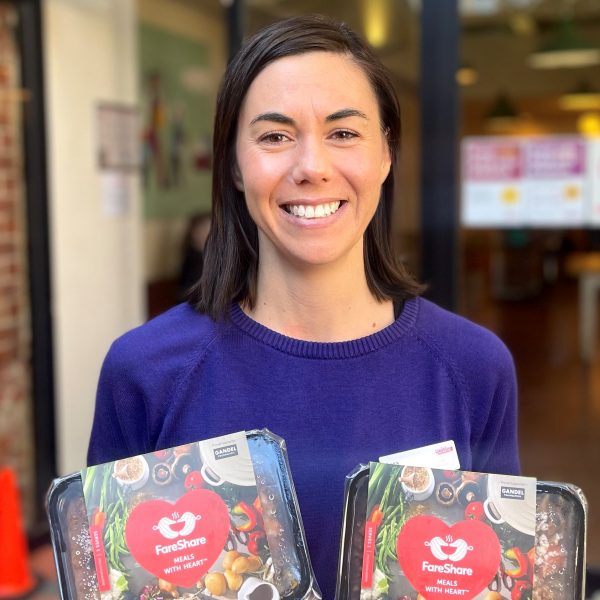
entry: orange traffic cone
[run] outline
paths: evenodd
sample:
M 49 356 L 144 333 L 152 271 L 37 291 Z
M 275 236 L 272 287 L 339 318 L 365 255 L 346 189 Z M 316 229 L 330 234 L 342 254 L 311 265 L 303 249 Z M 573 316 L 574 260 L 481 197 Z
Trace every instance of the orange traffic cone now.
M 18 597 L 26 594 L 35 587 L 35 581 L 32 576 L 29 568 L 28 551 L 23 525 L 18 487 L 14 472 L 9 468 L 0 469 L 0 597 Z

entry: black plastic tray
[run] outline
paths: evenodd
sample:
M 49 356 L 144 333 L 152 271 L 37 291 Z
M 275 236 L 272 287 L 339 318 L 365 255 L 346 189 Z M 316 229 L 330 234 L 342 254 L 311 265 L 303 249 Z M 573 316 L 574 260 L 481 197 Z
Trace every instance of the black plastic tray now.
M 542 523 L 543 518 L 552 518 L 560 524 L 559 531 L 567 556 L 566 567 L 560 572 L 545 568 L 540 558 L 534 569 L 534 593 L 533 600 L 583 600 L 585 596 L 585 560 L 587 521 L 587 503 L 581 490 L 573 484 L 541 481 L 537 481 L 536 548 L 541 545 Z M 369 474 L 369 466 L 361 463 L 346 478 L 339 562 L 336 591 L 336 600 L 360 600 L 364 530 L 366 518 Z
M 283 439 L 266 430 L 257 430 L 246 433 L 260 497 L 266 501 L 263 505 L 263 517 L 272 560 L 273 582 L 286 600 L 297 600 L 320 597 L 310 563 L 300 515 Z M 79 472 L 54 480 L 47 494 L 47 508 L 61 599 L 66 600 L 99 600 L 95 568 L 89 534 L 89 526 L 84 506 L 82 478 Z M 269 527 L 269 519 L 276 520 L 276 526 Z M 268 510 L 264 510 L 266 502 L 270 502 Z

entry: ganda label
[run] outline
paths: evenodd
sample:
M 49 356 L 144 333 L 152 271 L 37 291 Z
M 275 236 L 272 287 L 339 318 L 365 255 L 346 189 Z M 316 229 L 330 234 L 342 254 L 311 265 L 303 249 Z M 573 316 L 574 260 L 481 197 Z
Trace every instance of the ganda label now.
M 510 597 L 514 585 L 521 590 L 533 589 L 533 575 L 536 486 L 536 479 L 420 467 L 371 463 L 365 535 L 362 585 L 364 598 L 375 592 L 383 599 L 412 598 L 419 594 L 428 600 L 447 598 L 484 599 L 490 591 L 497 592 L 500 597 Z
M 134 597 L 155 598 L 167 594 L 172 597 L 203 592 L 215 597 L 231 597 L 250 578 L 263 579 L 270 557 L 252 462 L 245 433 L 240 433 L 128 458 L 88 468 L 81 472 L 100 592 L 130 592 Z

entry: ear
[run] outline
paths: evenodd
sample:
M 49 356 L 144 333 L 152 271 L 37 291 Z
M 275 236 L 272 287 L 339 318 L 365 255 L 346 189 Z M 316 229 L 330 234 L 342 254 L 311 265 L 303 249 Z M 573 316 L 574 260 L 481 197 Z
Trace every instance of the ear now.
M 384 144 L 383 155 L 381 165 L 381 176 L 380 178 L 381 186 L 386 179 L 390 171 L 391 167 L 391 154 L 387 140 L 387 135 L 384 139 Z
M 232 170 L 233 179 L 235 186 L 240 192 L 244 193 L 244 188 L 243 179 L 237 161 L 235 161 Z

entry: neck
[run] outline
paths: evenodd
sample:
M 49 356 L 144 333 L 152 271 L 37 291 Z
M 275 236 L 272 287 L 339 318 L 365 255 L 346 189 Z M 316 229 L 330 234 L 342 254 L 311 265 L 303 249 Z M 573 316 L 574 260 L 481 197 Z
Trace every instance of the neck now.
M 361 252 L 361 261 L 345 259 L 344 264 L 292 267 L 287 262 L 284 269 L 278 265 L 261 263 L 259 267 L 256 304 L 253 309 L 244 308 L 247 314 L 256 321 L 268 328 L 284 335 L 302 340 L 320 342 L 337 342 L 360 338 L 374 333 L 390 325 L 394 321 L 392 301 L 381 302 L 375 299 L 368 288 Z

